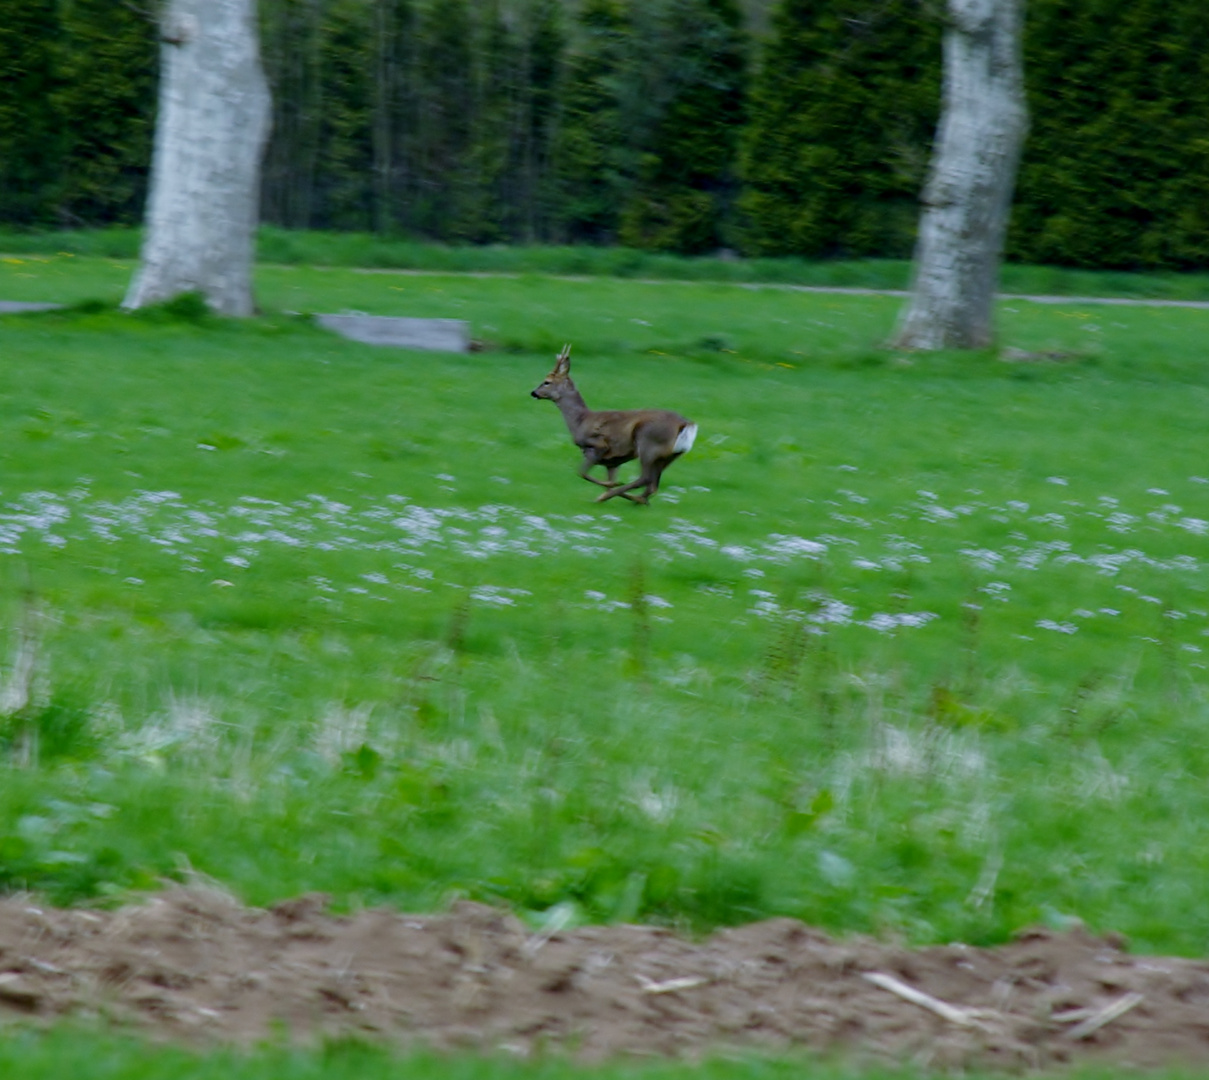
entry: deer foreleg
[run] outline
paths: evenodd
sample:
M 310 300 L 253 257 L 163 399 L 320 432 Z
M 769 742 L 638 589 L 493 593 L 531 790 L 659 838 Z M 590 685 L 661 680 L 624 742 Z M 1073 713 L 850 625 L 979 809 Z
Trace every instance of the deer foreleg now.
M 628 484 L 614 486 L 597 498 L 596 502 L 603 502 L 619 495 L 637 503 L 644 504 L 648 501 L 648 495 L 651 489 L 651 481 L 645 472 L 638 479 Z M 629 494 L 632 490 L 645 486 L 647 491 L 640 495 L 633 495 Z
M 605 494 L 600 496 L 596 501 L 603 501 L 614 496 L 619 495 L 637 503 L 645 505 L 658 490 L 662 474 L 672 459 L 655 459 L 643 465 L 641 474 L 637 480 L 629 484 L 615 487 Z M 640 487 L 646 487 L 641 494 L 633 495 L 628 492 Z
M 599 463 L 588 460 L 585 460 L 578 471 L 580 476 L 584 479 L 593 484 L 607 488 L 613 488 L 615 484 L 612 480 L 612 474 L 613 470 L 610 470 L 610 477 L 609 481 L 603 481 L 589 475 L 589 470 Z
M 607 478 L 604 482 L 588 474 L 590 470 L 601 463 L 594 448 L 590 448 L 584 451 L 584 460 L 579 470 L 579 475 L 586 480 L 596 485 L 612 489 L 618 485 L 616 478 L 617 466 L 606 467 Z

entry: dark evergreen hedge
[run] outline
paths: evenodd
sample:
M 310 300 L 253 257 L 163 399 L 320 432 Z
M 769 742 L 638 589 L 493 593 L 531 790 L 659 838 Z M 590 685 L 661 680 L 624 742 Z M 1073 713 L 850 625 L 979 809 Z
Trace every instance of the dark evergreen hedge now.
M 1032 126 L 1025 148 L 1009 240 L 1009 255 L 1024 261 L 1091 267 L 1184 268 L 1209 266 L 1209 2 L 1199 0 L 1030 0 L 1026 58 Z
M 911 252 L 928 151 L 939 108 L 939 21 L 917 0 L 785 0 L 773 15 L 773 31 L 752 89 L 749 123 L 743 138 L 743 248 L 754 254 L 907 256 Z
M 0 0 L 0 223 L 21 226 L 60 226 L 134 220 L 142 211 L 151 152 L 157 39 L 151 19 L 133 6 L 105 0 Z
M 754 71 L 736 0 L 260 0 L 263 54 L 274 94 L 274 132 L 266 160 L 262 204 L 264 221 L 291 227 L 372 230 L 472 242 L 586 241 L 690 252 L 733 246 L 753 254 L 909 256 L 939 103 L 942 0 L 778 0 Z M 1018 260 L 1092 267 L 1204 268 L 1209 257 L 1209 0 L 1029 0 L 1025 52 L 1032 124 L 1017 188 L 1007 253 Z M 153 134 L 157 45 L 152 4 L 106 0 L 0 0 L 0 224 L 34 227 L 135 223 L 142 215 Z
M 736 157 L 739 133 L 743 122 L 747 67 L 747 41 L 741 30 L 741 14 L 734 0 L 676 0 L 649 10 L 646 25 L 637 24 L 640 70 L 645 75 L 643 96 L 649 115 L 642 134 L 632 190 L 622 212 L 619 239 L 628 246 L 696 254 L 715 250 L 726 241 L 726 222 L 737 187 Z
M 1026 75 L 1032 123 L 1019 176 L 1008 243 L 1009 256 L 1024 261 L 1092 267 L 1185 268 L 1209 265 L 1209 4 L 1202 0 L 1029 0 L 1025 41 Z M 755 82 L 743 157 L 745 246 L 754 252 L 863 255 L 908 255 L 937 111 L 940 69 L 941 0 L 783 0 L 774 17 L 774 31 Z

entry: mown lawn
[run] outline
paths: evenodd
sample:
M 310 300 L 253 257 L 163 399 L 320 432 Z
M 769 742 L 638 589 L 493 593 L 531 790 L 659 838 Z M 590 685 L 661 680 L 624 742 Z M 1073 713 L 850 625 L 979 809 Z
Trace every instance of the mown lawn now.
M 302 231 L 261 226 L 256 249 L 260 263 L 273 265 L 347 267 L 442 272 L 509 273 L 737 283 L 760 282 L 786 285 L 905 289 L 910 281 L 910 262 L 889 259 L 811 260 L 798 257 L 740 258 L 735 255 L 691 257 L 616 247 L 560 246 L 449 245 L 369 234 Z M 1002 291 L 1008 294 L 1053 294 L 1079 297 L 1141 297 L 1209 301 L 1209 273 L 1102 271 L 1008 263 L 1002 267 Z M 46 233 L 0 230 L 0 258 L 88 257 L 123 261 L 137 258 L 142 230 L 116 227 L 96 230 L 66 230 Z
M 441 907 L 457 895 L 505 903 L 537 922 L 555 904 L 579 920 L 658 920 L 693 931 L 783 913 L 832 929 L 991 943 L 1036 920 L 1123 930 L 1139 948 L 1203 955 L 1209 943 L 1206 670 L 1209 468 L 1204 451 L 1209 311 L 1004 303 L 1003 344 L 1061 358 L 1008 363 L 994 355 L 900 357 L 882 350 L 898 301 L 697 284 L 262 268 L 263 317 L 244 326 L 168 310 L 133 316 L 116 311 L 128 263 L 57 255 L 0 263 L 0 297 L 103 301 L 63 313 L 0 317 L 0 560 L 9 693 L 0 725 L 0 884 L 70 902 L 115 900 L 168 878 L 207 874 L 253 904 L 319 888 L 345 906 Z M 590 405 L 675 407 L 700 423 L 701 436 L 650 508 L 593 503 L 556 410 L 528 396 L 565 340 L 574 343 L 573 371 Z M 347 310 L 467 318 L 489 350 L 461 357 L 383 350 L 342 341 L 290 312 Z

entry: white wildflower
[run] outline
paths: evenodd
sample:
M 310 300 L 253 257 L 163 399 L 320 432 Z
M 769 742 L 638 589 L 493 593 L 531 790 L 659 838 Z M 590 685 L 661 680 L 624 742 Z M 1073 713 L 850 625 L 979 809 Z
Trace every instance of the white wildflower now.
M 1035 624 L 1037 628 L 1049 630 L 1069 635 L 1078 632 L 1078 628 L 1075 624 L 1067 622 L 1058 622 L 1046 619 L 1037 621 Z

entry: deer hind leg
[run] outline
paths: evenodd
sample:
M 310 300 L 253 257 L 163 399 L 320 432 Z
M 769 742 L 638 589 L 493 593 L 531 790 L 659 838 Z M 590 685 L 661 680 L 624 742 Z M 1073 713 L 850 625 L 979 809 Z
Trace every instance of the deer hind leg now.
M 665 469 L 671 462 L 674 458 L 660 459 L 651 463 L 648 470 L 643 470 L 649 473 L 649 481 L 645 496 L 648 499 L 656 493 L 659 487 L 662 474 Z
M 628 495 L 624 496 L 637 503 L 647 505 L 650 499 L 658 490 L 662 473 L 671 459 L 658 459 L 644 466 L 642 475 L 637 482 L 640 485 L 645 483 L 645 490 L 637 495 Z

